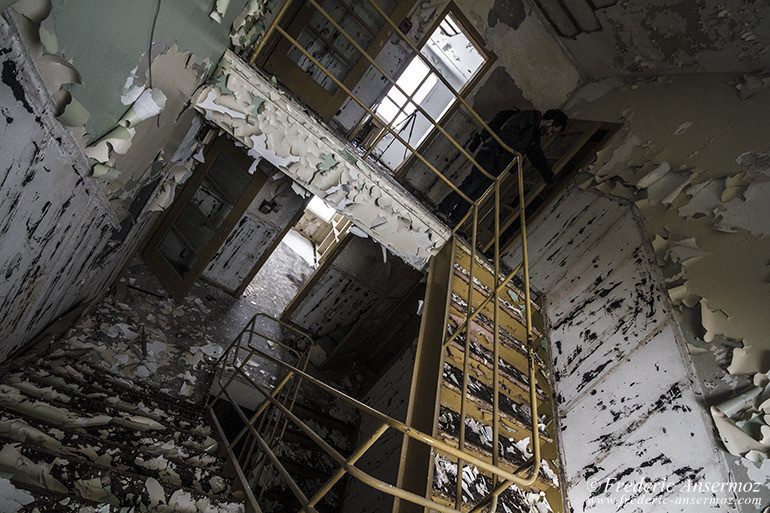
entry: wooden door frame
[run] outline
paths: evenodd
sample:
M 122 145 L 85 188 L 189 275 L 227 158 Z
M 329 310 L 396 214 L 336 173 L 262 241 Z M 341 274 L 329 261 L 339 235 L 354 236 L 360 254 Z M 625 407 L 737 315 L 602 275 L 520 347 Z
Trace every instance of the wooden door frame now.
M 161 282 L 177 300 L 182 301 L 207 266 L 223 244 L 258 192 L 267 180 L 268 176 L 256 169 L 252 180 L 233 205 L 231 210 L 216 230 L 210 241 L 206 245 L 189 270 L 186 277 L 182 277 L 177 271 L 159 251 L 159 246 L 207 175 L 213 164 L 222 152 L 226 152 L 235 160 L 237 164 L 247 170 L 251 167 L 253 160 L 224 135 L 218 138 L 206 149 L 203 163 L 199 165 L 173 202 L 171 206 L 157 223 L 143 250 L 142 254 L 146 263 L 154 268 L 155 273 Z
M 303 204 L 287 223 L 275 239 L 271 245 L 256 262 L 244 280 L 234 293 L 234 297 L 238 297 L 242 295 L 248 286 L 268 259 L 277 248 L 291 228 L 298 222 L 304 213 L 312 196 L 309 196 Z

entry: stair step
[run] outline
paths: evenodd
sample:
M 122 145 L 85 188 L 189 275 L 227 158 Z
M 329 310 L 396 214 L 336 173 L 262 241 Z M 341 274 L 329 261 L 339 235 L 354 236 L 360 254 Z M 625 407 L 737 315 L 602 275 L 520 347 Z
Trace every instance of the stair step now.
M 136 474 L 145 474 L 162 481 L 165 474 L 177 475 L 184 486 L 197 489 L 203 493 L 212 494 L 219 493 L 211 489 L 210 480 L 214 478 L 218 489 L 220 480 L 218 470 L 191 466 L 186 463 L 178 455 L 174 458 L 169 458 L 159 455 L 154 455 L 133 447 L 75 432 L 52 429 L 49 436 L 45 431 L 45 427 L 37 423 L 30 423 L 22 419 L 12 419 L 2 416 L 0 420 L 0 439 L 5 439 L 5 443 L 16 442 L 61 454 L 67 457 L 124 470 Z M 229 488 L 232 484 L 232 479 L 227 478 L 223 481 Z
M 87 386 L 97 382 L 101 387 L 111 388 L 117 394 L 149 400 L 159 408 L 183 417 L 193 417 L 199 414 L 199 410 L 191 404 L 186 403 L 178 398 L 162 392 L 158 389 L 144 383 L 138 382 L 126 376 L 113 373 L 96 365 L 90 364 L 86 361 L 69 361 L 59 359 L 55 360 L 46 360 L 43 366 L 51 371 L 63 368 L 63 372 L 56 374 L 70 378 Z
M 89 444 L 101 444 L 108 448 L 130 448 L 144 455 L 144 459 L 149 459 L 161 456 L 178 464 L 185 465 L 193 469 L 201 469 L 209 471 L 215 471 L 223 467 L 224 459 L 216 454 L 200 453 L 195 452 L 188 448 L 177 444 L 172 440 L 165 440 L 144 436 L 135 439 L 135 431 L 102 429 L 96 436 L 82 428 L 62 429 L 60 425 L 50 423 L 19 414 L 7 415 L 0 412 L 0 434 L 12 435 L 7 434 L 19 430 L 25 433 L 30 432 L 36 436 L 34 430 L 52 437 L 58 442 L 70 435 Z M 115 442 L 120 439 L 122 443 Z M 32 429 L 27 429 L 24 424 Z
M 529 402 L 529 378 L 526 372 L 527 368 L 520 370 L 502 357 L 498 357 L 498 369 L 501 377 L 509 381 L 511 385 L 516 388 L 517 394 Z M 480 373 L 486 377 L 487 384 L 491 384 L 492 364 L 494 360 L 492 351 L 484 347 L 471 337 L 470 345 L 471 365 L 478 368 Z M 448 353 L 445 360 L 457 367 L 463 365 L 466 333 L 464 329 L 447 347 Z M 537 382 L 536 390 L 539 401 L 547 401 L 546 393 Z
M 7 376 L 0 383 L 0 393 L 8 393 L 11 397 L 0 397 L 0 406 L 23 412 L 20 408 L 32 407 L 38 410 L 45 408 L 47 412 L 66 417 L 65 426 L 68 422 L 78 426 L 83 423 L 82 419 L 87 419 L 91 422 L 120 424 L 138 431 L 152 431 L 159 436 L 166 437 L 183 436 L 192 443 L 197 442 L 202 448 L 210 437 L 197 430 L 186 430 L 170 424 L 160 422 L 143 414 L 133 414 L 111 406 L 105 401 L 97 401 L 72 394 L 68 396 L 36 387 L 24 382 L 9 384 Z M 38 418 L 35 414 L 31 416 Z
M 170 440 L 177 444 L 195 451 L 210 453 L 216 450 L 218 443 L 212 438 L 169 429 L 158 430 L 152 420 L 139 416 L 117 417 L 101 414 L 91 415 L 69 409 L 65 403 L 61 408 L 41 400 L 31 399 L 14 387 L 0 383 L 0 409 L 58 426 L 61 429 L 82 429 L 96 436 L 121 436 L 117 439 L 132 439 L 131 433 L 142 432 L 144 437 L 164 441 Z
M 279 459 L 297 465 L 303 466 L 328 478 L 341 466 L 330 456 L 317 446 L 313 448 L 308 447 L 303 444 L 284 439 L 275 452 Z
M 353 442 L 349 436 L 334 429 L 328 428 L 318 423 L 313 420 L 301 419 L 319 435 L 325 441 L 339 452 L 344 455 L 352 451 Z M 320 446 L 308 438 L 306 434 L 293 422 L 289 421 L 286 426 L 285 439 L 290 433 L 294 436 L 289 440 L 298 441 L 303 438 L 309 442 L 308 447 L 314 447 L 321 451 Z
M 0 470 L 11 475 L 10 481 L 51 493 L 66 495 L 71 494 L 78 498 L 101 504 L 132 506 L 140 504 L 157 504 L 161 496 L 164 502 L 175 494 L 178 499 L 181 495 L 193 501 L 206 501 L 218 508 L 231 502 L 225 499 L 228 490 L 225 485 L 216 496 L 210 496 L 193 489 L 186 489 L 178 484 L 161 483 L 157 479 L 91 463 L 75 458 L 64 459 L 56 453 L 32 448 L 16 443 L 6 443 L 0 450 Z
M 438 502 L 454 506 L 456 494 L 457 470 L 457 465 L 443 457 L 436 455 L 435 460 L 432 498 Z M 466 465 L 462 478 L 463 484 L 462 488 L 463 506 L 471 506 L 475 504 L 493 490 L 493 483 L 491 478 L 477 471 L 474 467 L 470 468 Z M 532 510 L 525 493 L 516 485 L 510 485 L 499 497 L 497 510 L 524 513 Z
M 297 505 L 293 511 L 295 512 L 299 510 L 299 502 L 295 497 L 287 485 L 274 469 L 270 476 L 269 482 L 264 494 L 265 498 L 271 498 L 284 504 Z M 295 472 L 298 469 L 286 467 L 289 473 L 306 496 L 307 498 L 311 498 L 323 485 L 325 480 L 299 475 Z M 341 480 L 324 496 L 316 507 L 319 512 L 325 509 L 336 512 L 339 511 L 342 501 L 341 492 L 344 485 Z M 272 510 L 264 510 L 272 513 Z
M 44 359 L 42 365 L 49 368 L 68 366 L 77 371 L 73 377 L 75 379 L 84 379 L 76 374 L 80 373 L 92 381 L 102 382 L 144 398 L 150 398 L 154 401 L 164 405 L 162 409 L 170 411 L 178 411 L 181 416 L 193 417 L 199 414 L 199 409 L 186 399 L 166 393 L 158 388 L 148 384 L 114 372 L 100 365 L 100 361 L 92 361 L 94 356 L 99 357 L 92 350 L 89 354 L 85 349 L 74 351 L 76 357 L 70 356 L 69 352 L 54 352 L 50 358 Z
M 337 419 L 327 412 L 306 406 L 296 401 L 291 411 L 302 420 L 310 418 L 322 425 L 348 435 L 355 436 L 357 432 L 357 425 Z
M 91 408 L 96 404 L 101 401 L 118 411 L 143 416 L 157 421 L 165 425 L 172 425 L 180 429 L 207 436 L 210 432 L 202 415 L 197 415 L 193 418 L 168 412 L 158 407 L 151 408 L 144 403 L 149 402 L 147 397 L 136 396 L 128 397 L 124 394 L 116 393 L 110 388 L 101 386 L 99 382 L 81 383 L 74 379 L 70 382 L 74 369 L 68 370 L 62 366 L 50 372 L 43 368 L 32 369 L 2 377 L 2 382 L 23 390 L 27 390 L 30 394 L 40 397 L 48 396 L 55 400 L 57 392 L 67 398 L 66 404 L 84 410 Z

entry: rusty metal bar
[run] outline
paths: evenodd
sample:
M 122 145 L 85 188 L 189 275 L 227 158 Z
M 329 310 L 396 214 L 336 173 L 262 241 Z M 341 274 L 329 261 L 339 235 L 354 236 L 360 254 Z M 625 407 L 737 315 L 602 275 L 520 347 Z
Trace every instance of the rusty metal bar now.
M 255 350 L 255 354 L 262 358 L 282 366 L 293 371 L 311 383 L 341 399 L 367 414 L 387 424 L 392 428 L 416 440 L 424 443 L 442 451 L 454 458 L 463 457 L 465 461 L 493 474 L 498 474 L 501 478 L 510 479 L 523 486 L 528 486 L 535 481 L 528 482 L 501 468 L 495 466 L 473 455 L 461 452 L 456 448 L 432 436 L 422 432 L 386 415 L 375 409 L 337 390 L 323 382 L 296 368 L 268 354 Z M 250 381 L 253 385 L 261 386 Z M 270 398 L 272 403 L 274 399 Z
M 269 404 L 269 403 L 266 399 L 260 406 L 254 414 L 247 424 L 253 424 L 261 415 L 265 410 Z M 293 376 L 293 373 L 289 372 L 284 378 L 276 387 L 271 395 L 277 395 L 280 391 Z M 231 448 L 233 448 L 249 429 L 245 426 L 233 440 L 231 444 Z
M 303 507 L 299 513 L 307 513 L 307 508 L 313 506 L 319 502 L 323 497 L 346 473 L 346 467 L 344 465 L 336 471 L 308 502 L 307 506 Z M 384 422 L 351 456 L 346 462 L 350 465 L 355 464 L 363 455 L 388 429 L 388 425 Z
M 531 302 L 529 276 L 529 267 L 527 243 L 524 199 L 523 172 L 521 160 L 518 164 L 519 194 L 521 214 L 520 213 L 522 243 L 524 286 L 526 321 L 528 349 L 528 361 L 530 389 L 530 399 L 532 422 L 532 441 L 534 462 L 531 471 L 531 481 L 536 480 L 540 467 L 540 457 L 539 424 L 537 412 L 536 381 L 534 358 L 534 341 L 532 333 Z
M 205 410 L 213 425 L 216 434 L 225 447 L 228 458 L 235 470 L 238 480 L 246 495 L 249 504 L 255 513 L 262 513 L 260 508 L 246 477 L 233 452 L 226 444 L 226 436 L 211 406 L 207 405 Z
M 493 322 L 494 327 L 493 342 L 493 403 L 493 430 L 492 453 L 492 461 L 494 465 L 499 465 L 499 424 L 500 420 L 499 405 L 499 356 L 500 358 L 499 312 L 500 306 L 498 285 L 500 270 L 499 237 L 500 191 L 500 182 L 499 180 L 494 183 L 495 197 L 495 242 L 496 240 L 494 255 L 494 289 L 493 293 L 494 299 Z M 497 496 L 493 494 L 493 500 L 491 510 L 492 513 L 496 510 L 497 502 Z M 493 487 L 497 486 L 497 476 L 493 476 Z M 534 387 L 530 382 L 530 388 Z
M 251 433 L 255 438 L 266 456 L 270 459 L 276 469 L 284 479 L 291 490 L 303 506 L 307 504 L 308 500 L 300 488 L 280 462 L 274 453 L 252 425 L 249 425 Z M 235 409 L 240 418 L 246 423 L 248 419 L 229 393 L 225 392 L 226 396 L 231 403 L 235 405 Z
M 529 285 L 529 264 L 527 254 L 522 156 L 500 139 L 459 93 L 373 0 L 367 0 L 374 8 L 448 89 L 503 149 L 513 154 L 512 162 L 496 177 L 481 168 L 470 154 L 416 103 L 322 7 L 316 0 L 306 0 L 317 10 L 407 99 L 400 112 L 411 102 L 473 165 L 471 172 L 480 172 L 492 180 L 492 184 L 477 201 L 472 200 L 394 130 L 393 122 L 387 124 L 278 24 L 287 11 L 285 5 L 251 57 L 252 64 L 272 33 L 278 32 L 370 115 L 373 121 L 383 127 L 371 147 L 375 147 L 385 134 L 389 133 L 472 206 L 453 230 L 453 235 L 472 215 L 472 230 L 466 319 L 451 337 L 444 336 L 444 348 L 464 330 L 466 334 L 461 401 L 459 444 L 457 448 L 385 415 L 317 380 L 302 370 L 265 353 L 252 345 L 250 337 L 248 345 L 250 351 L 244 362 L 248 361 L 256 355 L 283 367 L 299 380 L 304 379 L 381 421 L 380 429 L 347 460 L 290 411 L 284 404 L 245 374 L 243 364 L 235 368 L 234 374 L 240 374 L 265 395 L 266 399 L 283 413 L 286 419 L 298 425 L 308 436 L 342 466 L 309 501 L 301 499 L 304 511 L 310 511 L 344 474 L 348 473 L 372 487 L 399 498 L 443 512 L 458 512 L 462 505 L 462 473 L 465 463 L 472 464 L 493 476 L 493 492 L 483 501 L 494 512 L 497 506 L 497 498 L 509 485 L 529 486 L 535 482 L 540 469 L 540 447 L 535 368 L 535 354 Z M 521 468 L 512 473 L 501 468 L 499 451 L 500 321 L 500 293 L 523 268 L 530 399 L 532 413 L 532 436 L 533 456 L 526 468 Z M 457 489 L 455 509 L 440 505 L 428 499 L 375 479 L 353 465 L 389 427 L 447 454 L 457 461 Z M 472 321 L 490 302 L 494 300 L 493 369 L 492 464 L 465 451 L 465 401 L 469 380 L 470 345 Z M 521 229 L 523 244 L 523 261 L 511 274 L 500 281 L 500 183 L 515 164 L 517 168 Z M 490 295 L 483 300 L 478 308 L 473 309 L 474 285 L 480 204 L 490 193 L 494 193 L 494 285 Z M 267 457 L 276 457 L 261 437 L 256 440 L 263 446 Z M 249 423 L 248 430 L 256 432 L 253 425 L 257 415 Z M 480 511 L 478 504 L 473 511 Z M 518 475 L 525 470 L 527 475 Z
M 464 349 L 462 391 L 461 396 L 458 444 L 458 449 L 465 451 L 465 441 L 466 431 L 465 427 L 467 390 L 468 388 L 470 355 L 471 325 L 468 321 L 466 328 L 466 337 Z M 467 306 L 466 313 L 466 319 L 471 315 L 474 286 L 475 254 L 475 249 L 477 240 L 478 212 L 478 204 L 473 204 L 473 211 L 472 239 L 471 246 L 472 250 L 469 268 L 469 285 Z M 460 510 L 462 502 L 462 481 L 461 477 L 463 473 L 464 463 L 463 459 L 459 457 L 458 462 L 455 504 L 455 508 Z

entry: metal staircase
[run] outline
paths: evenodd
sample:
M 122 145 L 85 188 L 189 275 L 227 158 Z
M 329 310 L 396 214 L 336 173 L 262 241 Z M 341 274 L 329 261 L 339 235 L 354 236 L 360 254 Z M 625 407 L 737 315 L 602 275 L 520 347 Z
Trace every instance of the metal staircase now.
M 450 142 L 472 169 L 485 175 L 492 184 L 479 199 L 470 198 L 416 149 L 405 143 L 397 128 L 381 120 L 371 107 L 323 65 L 318 56 L 289 34 L 285 17 L 291 10 L 287 1 L 249 57 L 251 63 L 264 60 L 259 53 L 278 39 L 303 56 L 314 75 L 324 74 L 340 94 L 345 94 L 446 184 L 471 207 L 452 233 L 462 230 L 431 260 L 406 420 L 395 419 L 372 408 L 306 372 L 306 361 L 313 347 L 290 346 L 295 354 L 285 359 L 255 343 L 255 332 L 248 327 L 220 359 L 219 392 L 207 410 L 216 418 L 217 402 L 226 400 L 235 408 L 243 426 L 234 438 L 224 438 L 230 462 L 236 467 L 252 508 L 258 510 L 263 504 L 258 498 L 274 479 L 280 479 L 295 498 L 295 512 L 321 511 L 328 496 L 347 476 L 393 497 L 393 512 L 496 512 L 563 511 L 558 459 L 542 317 L 530 293 L 526 235 L 526 207 L 544 190 L 542 183 L 525 185 L 522 156 L 505 144 L 493 131 L 490 135 L 515 158 L 497 178 L 480 169 L 471 153 L 418 105 L 414 108 L 427 117 L 433 128 Z M 305 415 L 291 409 L 300 383 L 325 394 L 327 400 L 345 403 L 379 426 L 357 446 L 342 450 Z M 281 433 L 300 432 L 327 455 L 334 471 L 320 486 L 308 486 L 308 481 L 296 476 L 281 457 Z M 398 474 L 388 481 L 374 476 L 356 465 L 385 434 L 403 437 Z M 365 0 L 383 20 L 389 36 L 397 38 L 419 56 L 481 128 L 490 128 L 402 30 L 374 0 Z M 316 1 L 291 3 L 314 9 L 336 31 L 333 39 L 346 40 L 372 69 L 378 71 L 388 83 L 407 96 L 369 53 Z M 503 269 L 501 234 L 515 225 L 522 242 L 522 260 L 515 270 Z M 233 390 L 240 383 L 249 385 L 260 400 L 251 412 L 240 406 Z M 279 370 L 277 382 L 263 383 L 251 370 L 267 366 Z M 596 127 L 575 136 L 586 139 L 605 137 Z M 510 171 L 515 179 L 502 187 Z M 258 332 L 256 338 L 270 339 Z

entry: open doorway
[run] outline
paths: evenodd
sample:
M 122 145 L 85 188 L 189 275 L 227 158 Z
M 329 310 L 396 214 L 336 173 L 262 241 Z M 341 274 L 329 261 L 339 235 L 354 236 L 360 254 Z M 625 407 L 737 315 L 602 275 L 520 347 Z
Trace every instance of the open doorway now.
M 270 256 L 243 291 L 244 296 L 257 296 L 269 299 L 271 304 L 269 314 L 277 317 L 302 289 L 311 277 L 331 256 L 347 234 L 351 224 L 349 220 L 324 203 L 320 198 L 314 196 L 310 199 L 300 217 L 286 233 Z

